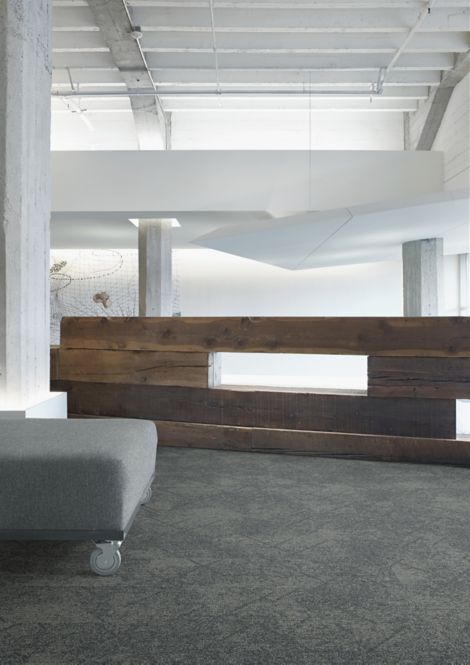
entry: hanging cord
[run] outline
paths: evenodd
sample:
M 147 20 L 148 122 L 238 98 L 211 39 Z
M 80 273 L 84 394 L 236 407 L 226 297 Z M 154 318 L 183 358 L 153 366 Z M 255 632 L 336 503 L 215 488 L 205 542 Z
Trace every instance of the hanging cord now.
M 218 56 L 216 36 L 215 20 L 214 11 L 214 7 L 213 0 L 209 0 L 209 5 L 211 22 L 212 42 L 214 56 L 214 60 L 216 81 L 216 91 L 219 96 L 221 93 Z
M 311 75 L 311 71 L 309 71 L 309 136 L 308 138 L 309 142 L 308 177 L 308 209 L 311 210 L 312 208 L 312 98 Z

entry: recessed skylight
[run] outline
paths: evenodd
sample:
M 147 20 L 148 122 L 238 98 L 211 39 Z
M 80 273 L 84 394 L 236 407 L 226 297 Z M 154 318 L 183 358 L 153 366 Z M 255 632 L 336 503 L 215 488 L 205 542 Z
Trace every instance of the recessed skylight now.
M 159 220 L 164 221 L 170 221 L 171 223 L 172 228 L 182 227 L 181 226 L 181 225 L 177 219 L 175 218 L 159 218 Z M 139 221 L 141 221 L 137 218 L 129 218 L 129 220 L 133 225 L 137 227 L 139 226 Z

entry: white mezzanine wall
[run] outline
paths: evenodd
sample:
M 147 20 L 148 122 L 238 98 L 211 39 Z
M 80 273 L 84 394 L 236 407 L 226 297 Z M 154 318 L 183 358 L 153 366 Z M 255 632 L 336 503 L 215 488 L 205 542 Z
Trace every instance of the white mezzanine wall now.
M 403 150 L 403 113 L 370 113 L 358 111 L 275 111 L 239 111 L 179 111 L 172 113 L 172 147 L 176 150 L 242 150 L 246 149 L 257 150 L 304 150 L 310 148 L 314 150 Z
M 326 110 L 274 110 L 265 109 L 207 110 L 175 111 L 171 113 L 172 139 L 172 149 L 200 150 L 223 149 L 253 149 L 322 150 L 403 150 L 403 112 L 336 111 Z M 53 151 L 73 150 L 136 150 L 138 146 L 134 121 L 128 100 L 114 99 L 115 108 L 103 110 L 100 100 L 83 98 L 80 102 L 52 99 L 51 147 Z
M 314 150 L 403 150 L 403 112 L 378 113 L 355 111 L 318 111 L 292 110 L 281 111 L 264 110 L 210 111 L 203 112 L 193 111 L 178 111 L 172 113 L 172 149 L 295 149 L 304 150 L 310 148 Z

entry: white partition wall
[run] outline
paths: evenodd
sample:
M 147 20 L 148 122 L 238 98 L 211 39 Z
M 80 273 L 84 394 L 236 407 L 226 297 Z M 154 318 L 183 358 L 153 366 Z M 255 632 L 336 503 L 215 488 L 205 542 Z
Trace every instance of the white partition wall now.
M 328 209 L 424 195 L 443 190 L 443 160 L 440 152 L 367 151 L 142 151 L 106 152 L 56 152 L 52 154 L 53 191 L 52 204 L 54 212 L 128 212 L 135 217 L 151 217 L 163 213 L 179 211 L 262 211 L 277 217 L 295 211 Z

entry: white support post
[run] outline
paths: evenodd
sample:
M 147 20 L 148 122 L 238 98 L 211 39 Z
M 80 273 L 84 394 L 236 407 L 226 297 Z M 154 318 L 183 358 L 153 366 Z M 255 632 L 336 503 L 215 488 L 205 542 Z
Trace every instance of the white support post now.
M 172 223 L 170 219 L 140 219 L 138 226 L 139 297 L 139 316 L 172 316 Z
M 457 255 L 458 267 L 458 314 L 461 316 L 468 316 L 470 313 L 470 254 L 466 253 Z
M 66 416 L 65 394 L 50 394 L 49 379 L 50 354 L 49 345 L 49 279 L 50 153 L 51 21 L 52 0 L 1 0 L 0 5 L 0 308 L 0 416 Z
M 403 269 L 403 290 L 404 316 L 438 316 L 441 308 L 443 280 L 443 241 L 440 237 L 407 242 L 402 245 Z

